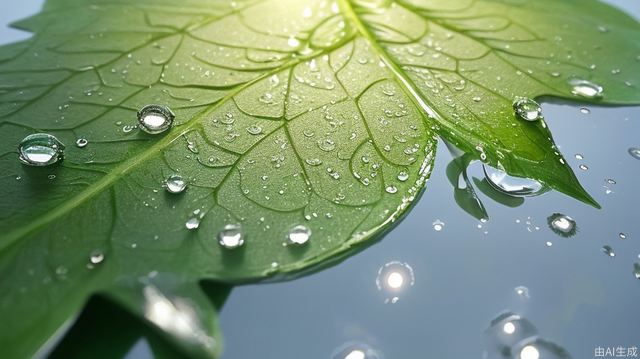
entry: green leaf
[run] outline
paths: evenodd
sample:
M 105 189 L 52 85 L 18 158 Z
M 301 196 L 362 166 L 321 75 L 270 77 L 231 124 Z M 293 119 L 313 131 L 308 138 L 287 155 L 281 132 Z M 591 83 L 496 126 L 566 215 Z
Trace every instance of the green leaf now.
M 42 12 L 15 25 L 35 33 L 33 39 L 0 48 L 0 169 L 0 287 L 1 345 L 8 357 L 30 357 L 60 335 L 93 293 L 107 293 L 143 317 L 146 287 L 133 284 L 157 274 L 174 284 L 157 292 L 171 299 L 176 288 L 192 288 L 204 279 L 235 283 L 300 275 L 337 262 L 376 239 L 404 214 L 421 190 L 432 168 L 437 134 L 469 154 L 514 175 L 533 178 L 582 201 L 595 205 L 555 148 L 547 124 L 519 121 L 511 108 L 514 98 L 550 96 L 573 98 L 570 79 L 589 80 L 604 87 L 603 97 L 583 100 L 621 104 L 640 103 L 638 60 L 640 49 L 637 21 L 595 0 L 545 0 L 365 1 L 283 0 L 230 2 L 145 0 L 129 4 L 111 0 L 48 0 Z M 15 149 L 22 138 L 36 132 L 48 132 L 67 144 L 64 161 L 41 169 L 21 164 Z M 137 131 L 136 111 L 148 104 L 168 105 L 177 116 L 173 128 L 159 136 Z M 229 251 L 218 246 L 217 234 L 229 223 L 242 223 L 245 246 Z M 310 243 L 299 247 L 282 245 L 292 227 L 303 224 L 312 231 Z M 188 180 L 188 189 L 182 194 L 165 193 L 161 182 L 176 172 Z M 197 230 L 186 230 L 185 223 L 194 217 L 200 220 Z M 185 339 L 168 330 L 178 345 L 191 350 Z M 102 263 L 89 264 L 92 252 L 105 255 Z M 85 148 L 73 146 L 79 137 L 89 140 Z M 193 355 L 213 355 L 203 346 Z

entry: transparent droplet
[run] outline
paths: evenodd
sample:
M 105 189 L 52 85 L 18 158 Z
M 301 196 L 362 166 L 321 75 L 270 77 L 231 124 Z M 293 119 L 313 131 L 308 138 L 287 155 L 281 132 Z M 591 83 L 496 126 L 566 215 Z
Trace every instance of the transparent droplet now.
M 65 147 L 55 136 L 44 133 L 36 133 L 25 137 L 21 142 L 18 148 L 20 161 L 31 166 L 46 166 L 51 165 L 63 159 L 63 156 Z
M 91 253 L 90 258 L 90 263 L 95 265 L 100 263 L 103 262 L 105 257 L 103 252 L 99 251 L 95 251 Z
M 500 314 L 490 322 L 489 326 L 485 331 L 485 337 L 489 346 L 488 349 L 496 353 L 507 354 L 503 357 L 511 357 L 509 354 L 511 348 L 524 339 L 537 335 L 537 328 L 527 319 L 519 315 L 512 312 L 505 312 Z
M 571 92 L 576 95 L 588 98 L 596 98 L 601 97 L 604 91 L 603 87 L 599 85 L 587 80 L 577 79 L 570 79 L 569 84 L 572 88 Z
M 83 148 L 87 146 L 88 142 L 88 140 L 84 138 L 80 138 L 76 140 L 76 146 L 79 148 Z
M 144 107 L 138 111 L 137 116 L 138 116 L 139 128 L 145 132 L 151 134 L 158 134 L 167 130 L 172 126 L 175 115 L 168 107 L 160 105 L 152 104 Z
M 483 164 L 483 168 L 486 180 L 494 189 L 504 194 L 515 197 L 522 197 L 535 196 L 547 192 L 549 188 L 543 185 L 539 182 L 532 179 L 512 176 L 508 175 L 505 171 Z
M 514 288 L 514 290 L 518 296 L 522 297 L 523 298 L 528 299 L 530 298 L 529 289 L 525 286 L 518 286 Z
M 626 234 L 621 232 L 620 234 L 619 232 L 619 238 L 623 240 L 627 238 L 627 235 Z
M 394 194 L 397 193 L 398 190 L 396 186 L 390 185 L 385 188 L 385 191 L 390 194 Z
M 586 171 L 589 169 L 588 166 L 584 165 L 585 164 L 580 164 L 579 167 L 581 170 Z
M 385 297 L 385 303 L 390 303 L 395 304 L 399 299 L 399 295 L 408 287 L 415 285 L 415 278 L 413 269 L 409 264 L 397 261 L 391 261 L 380 267 L 376 279 L 376 285 L 379 291 L 381 291 Z
M 533 100 L 528 98 L 520 98 L 513 103 L 513 107 L 516 115 L 521 119 L 528 121 L 534 121 L 538 120 L 542 118 L 542 110 L 539 104 Z
M 200 219 L 196 217 L 191 217 L 193 218 L 188 219 L 186 223 L 185 222 L 185 227 L 190 230 L 196 229 L 199 227 L 200 223 Z
M 335 145 L 336 146 L 334 141 L 330 139 L 326 139 L 322 140 L 320 140 L 319 139 L 318 144 L 319 147 L 322 151 L 329 152 L 335 149 Z
M 187 182 L 183 179 L 183 177 L 177 174 L 172 174 L 166 180 L 165 179 L 164 186 L 167 191 L 167 192 L 176 194 L 177 193 L 181 193 L 185 190 L 187 186 Z
M 239 224 L 227 224 L 223 229 L 218 235 L 218 241 L 221 246 L 227 249 L 234 249 L 240 247 L 244 244 L 244 238 L 241 225 Z
M 564 348 L 557 344 L 537 336 L 532 336 L 527 338 L 516 345 L 512 350 L 514 354 L 514 358 L 521 359 L 571 359 L 571 355 Z
M 404 182 L 408 180 L 409 176 L 409 174 L 405 171 L 401 171 L 398 175 L 397 177 L 399 181 Z
M 583 114 L 590 114 L 591 112 L 589 108 L 583 107 L 581 109 L 580 107 L 580 112 Z
M 313 166 L 317 166 L 322 164 L 322 160 L 318 158 L 312 158 L 310 159 L 306 159 L 305 162 L 309 165 Z
M 303 245 L 307 243 L 311 236 L 311 229 L 304 225 L 298 225 L 290 229 L 287 238 L 287 244 L 299 245 Z
M 604 253 L 610 257 L 615 257 L 616 254 L 615 253 L 612 247 L 608 245 L 604 245 L 602 248 L 602 250 Z
M 253 135 L 257 135 L 261 134 L 263 130 L 262 129 L 259 125 L 254 124 L 246 128 L 248 133 Z
M 555 213 L 547 218 L 550 229 L 557 234 L 564 237 L 571 237 L 577 233 L 577 226 L 575 221 L 570 217 L 566 215 L 559 213 Z
M 636 279 L 640 279 L 640 263 L 634 263 L 634 275 Z
M 432 224 L 435 231 L 440 231 L 445 228 L 445 223 L 439 220 L 437 220 L 432 223 L 434 224 Z
M 583 160 L 584 158 L 585 157 L 581 154 L 575 154 L 575 158 L 579 160 Z
M 640 160 L 640 147 L 631 147 L 633 148 L 629 148 L 628 153 L 634 158 Z

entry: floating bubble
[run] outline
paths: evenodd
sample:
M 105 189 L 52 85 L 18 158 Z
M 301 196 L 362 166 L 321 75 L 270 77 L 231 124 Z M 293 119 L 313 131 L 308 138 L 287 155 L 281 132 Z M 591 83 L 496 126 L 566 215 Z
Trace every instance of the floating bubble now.
M 19 153 L 19 158 L 22 163 L 32 166 L 46 166 L 51 165 L 63 159 L 64 151 L 65 147 L 55 136 L 44 133 L 38 133 L 29 135 L 22 140 L 18 147 Z
M 575 221 L 570 217 L 566 215 L 559 213 L 555 213 L 547 218 L 548 224 L 551 230 L 555 233 L 561 236 L 566 237 L 571 237 L 577 233 L 577 225 Z
M 149 134 L 158 134 L 166 131 L 172 126 L 175 115 L 168 107 L 160 105 L 152 104 L 144 107 L 138 111 L 137 115 L 140 129 Z

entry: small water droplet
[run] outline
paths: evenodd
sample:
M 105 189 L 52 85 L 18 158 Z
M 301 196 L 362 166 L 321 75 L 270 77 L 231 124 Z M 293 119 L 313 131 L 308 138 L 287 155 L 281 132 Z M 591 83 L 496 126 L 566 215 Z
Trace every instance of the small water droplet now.
M 311 236 L 311 229 L 304 225 L 298 225 L 290 229 L 287 238 L 287 244 L 299 245 L 303 245 L 307 243 Z
M 517 295 L 522 297 L 526 299 L 528 299 L 530 298 L 529 289 L 525 286 L 518 286 L 514 288 L 514 289 Z
M 183 177 L 177 174 L 172 174 L 165 180 L 164 185 L 165 189 L 170 193 L 175 193 L 173 194 L 181 193 L 185 190 L 187 186 L 187 182 L 183 178 Z
M 401 171 L 398 175 L 397 177 L 399 181 L 404 182 L 408 180 L 409 176 L 409 174 L 405 171 Z
M 323 163 L 321 159 L 317 158 L 312 158 L 310 159 L 306 159 L 305 161 L 308 165 L 315 166 L 321 165 Z
M 587 80 L 577 79 L 569 79 L 569 84 L 572 88 L 572 94 L 588 98 L 594 98 L 601 97 L 604 91 L 603 87 L 599 85 Z
M 629 148 L 628 153 L 634 158 L 640 160 L 640 147 L 631 147 L 633 148 Z
M 151 104 L 152 105 L 147 105 L 138 111 L 137 115 L 140 129 L 149 134 L 158 134 L 166 131 L 172 126 L 175 116 L 175 114 L 166 106 Z
M 293 48 L 300 46 L 300 42 L 297 38 L 293 37 L 290 37 L 287 42 L 290 47 L 295 47 Z
M 623 240 L 627 238 L 627 235 L 626 234 L 621 232 L 620 234 L 619 232 L 619 238 Z
M 252 135 L 257 135 L 261 134 L 263 130 L 262 129 L 259 125 L 255 124 L 248 127 L 247 128 L 247 132 Z
M 397 193 L 398 190 L 396 186 L 390 185 L 385 188 L 385 191 L 390 194 L 394 194 Z
M 589 169 L 588 166 L 584 165 L 585 164 L 580 164 L 579 167 L 581 170 L 586 171 Z
M 542 110 L 539 104 L 533 100 L 528 98 L 520 98 L 513 103 L 513 107 L 517 116 L 521 119 L 528 121 L 534 121 L 538 120 L 542 118 Z
M 575 221 L 570 217 L 566 215 L 559 213 L 555 213 L 547 218 L 550 229 L 557 234 L 564 237 L 571 237 L 577 233 L 577 226 Z
M 591 112 L 591 110 L 589 108 L 583 107 L 581 109 L 580 107 L 580 112 L 583 114 L 590 114 Z
M 32 166 L 46 166 L 51 165 L 63 159 L 63 157 L 65 146 L 54 136 L 44 133 L 36 133 L 28 136 L 23 139 L 18 147 L 19 153 L 19 158 L 22 163 Z
M 88 140 L 84 138 L 80 138 L 76 140 L 76 146 L 79 148 L 83 148 L 87 146 L 88 142 Z
M 604 253 L 610 257 L 615 257 L 615 253 L 612 247 L 608 245 L 604 245 L 602 248 L 602 250 Z
M 439 220 L 437 220 L 432 223 L 434 224 L 432 224 L 435 231 L 440 231 L 444 229 L 445 225 L 445 223 Z
M 326 138 L 328 139 L 320 140 L 318 141 L 318 145 L 321 150 L 327 152 L 329 152 L 335 149 L 335 143 L 333 140 Z
M 496 190 L 504 194 L 515 197 L 526 197 L 539 195 L 548 191 L 549 188 L 534 180 L 526 178 L 511 176 L 504 171 L 484 164 L 483 167 L 487 182 Z
M 196 217 L 191 217 L 193 218 L 188 219 L 186 223 L 185 222 L 185 227 L 190 230 L 196 229 L 199 227 L 200 223 L 200 219 Z
M 634 263 L 634 275 L 636 279 L 640 279 L 640 263 Z
M 331 359 L 383 359 L 383 354 L 365 344 L 361 343 L 346 343 L 334 351 L 335 352 L 331 355 Z
M 90 258 L 90 263 L 96 265 L 94 264 L 99 264 L 103 262 L 105 258 L 104 253 L 100 251 L 95 251 L 91 253 Z
M 218 235 L 219 244 L 223 247 L 227 249 L 234 249 L 240 247 L 244 244 L 244 241 L 241 224 L 227 224 L 223 229 Z
M 575 154 L 575 158 L 579 160 L 583 160 L 584 158 L 585 157 L 581 154 Z

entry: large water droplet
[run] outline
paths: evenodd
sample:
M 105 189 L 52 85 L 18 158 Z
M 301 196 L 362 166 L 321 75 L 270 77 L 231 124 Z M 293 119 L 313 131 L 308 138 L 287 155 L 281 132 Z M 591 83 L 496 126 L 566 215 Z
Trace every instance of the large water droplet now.
M 227 249 L 234 249 L 240 247 L 244 244 L 244 241 L 241 224 L 227 224 L 223 229 L 218 235 L 219 244 L 223 247 Z
M 189 219 L 188 219 L 186 223 L 185 222 L 185 227 L 190 230 L 193 230 L 198 228 L 200 224 L 200 219 L 197 217 L 193 217 Z
M 300 245 L 304 245 L 309 241 L 311 234 L 311 229 L 303 225 L 297 225 L 290 230 L 287 237 L 287 244 Z
M 95 265 L 103 262 L 105 257 L 103 252 L 101 251 L 95 251 L 91 253 L 90 258 L 90 263 Z
M 559 213 L 555 213 L 547 218 L 550 229 L 557 234 L 564 237 L 571 237 L 577 233 L 577 226 L 575 221 L 570 217 L 566 215 Z
M 168 130 L 171 126 L 175 117 L 174 113 L 166 106 L 152 104 L 146 106 L 139 110 L 137 115 L 140 129 L 149 134 L 158 134 Z
M 513 107 L 516 115 L 521 119 L 528 121 L 535 121 L 542 118 L 542 110 L 539 104 L 533 100 L 528 98 L 520 98 L 513 103 Z
M 629 148 L 628 153 L 634 158 L 640 160 L 640 147 L 631 147 L 633 148 Z
M 379 268 L 376 280 L 376 286 L 385 296 L 385 303 L 390 303 L 395 304 L 399 299 L 400 294 L 405 288 L 415 285 L 415 278 L 413 270 L 409 264 L 397 261 L 391 261 Z
M 548 191 L 549 188 L 534 180 L 526 178 L 511 176 L 504 171 L 484 164 L 483 168 L 487 182 L 496 190 L 507 195 L 515 197 L 523 197 L 539 195 Z
M 25 164 L 33 166 L 47 166 L 55 163 L 63 159 L 63 154 L 65 147 L 56 137 L 45 133 L 38 133 L 27 136 L 23 139 L 18 147 L 19 153 L 19 159 Z
M 174 194 L 183 192 L 186 188 L 187 187 L 187 183 L 183 178 L 183 177 L 177 174 L 172 174 L 165 180 L 164 185 L 165 189 L 170 193 L 174 193 Z
M 571 92 L 576 95 L 588 98 L 594 98 L 601 97 L 604 91 L 603 87 L 599 85 L 587 80 L 577 79 L 570 79 L 569 84 L 572 88 Z

